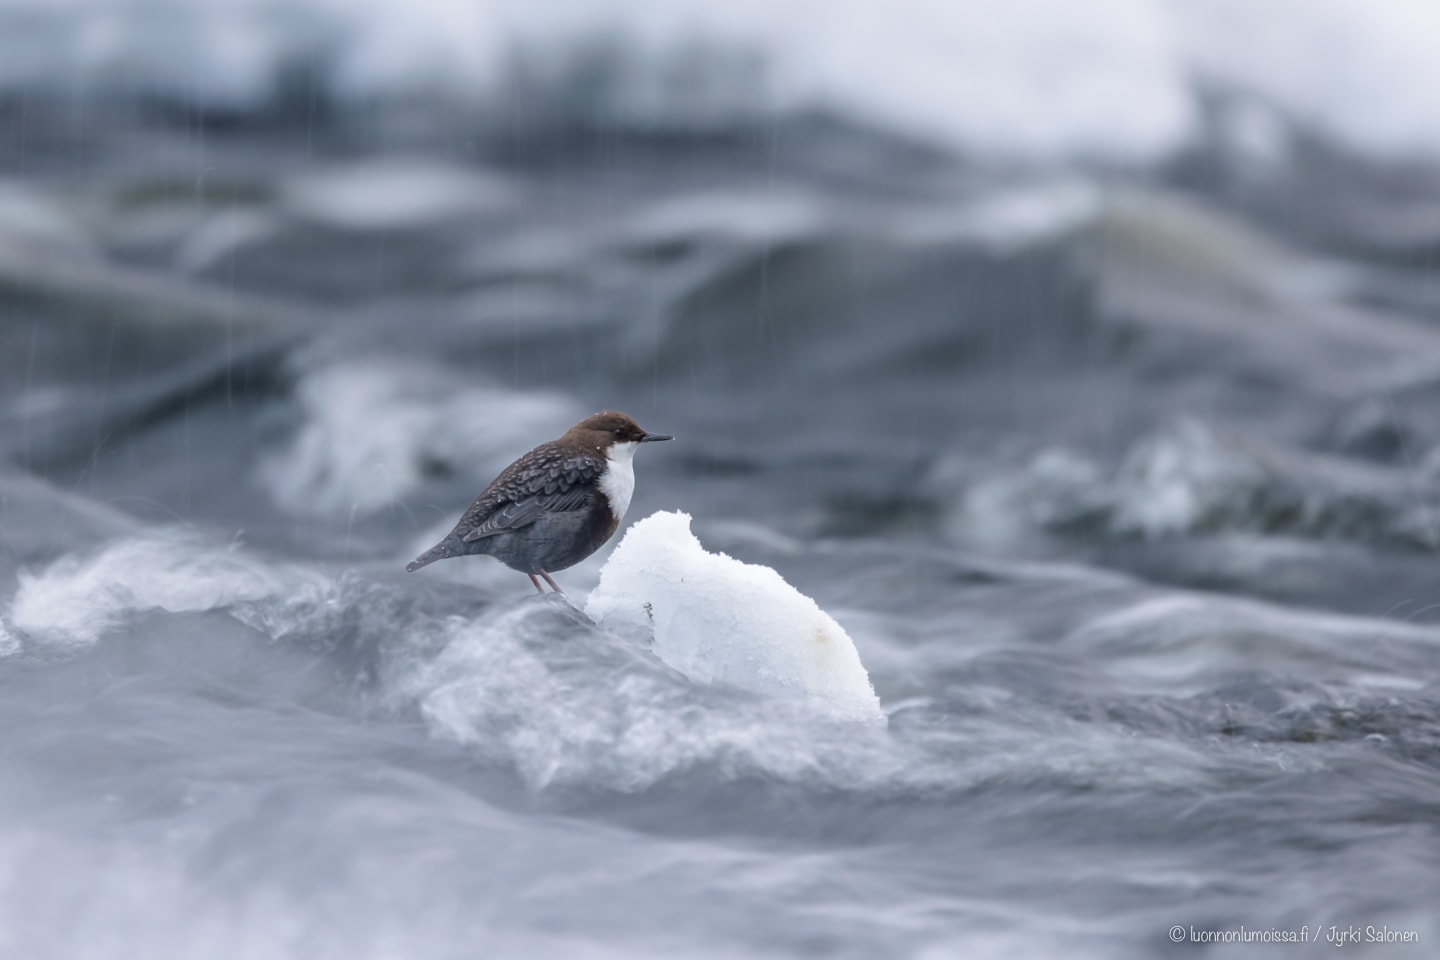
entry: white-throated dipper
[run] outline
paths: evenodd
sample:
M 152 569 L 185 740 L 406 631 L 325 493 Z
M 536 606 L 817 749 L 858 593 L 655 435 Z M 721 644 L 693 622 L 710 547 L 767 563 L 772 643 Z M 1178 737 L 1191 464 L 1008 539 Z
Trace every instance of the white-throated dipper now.
M 486 554 L 527 575 L 540 593 L 545 593 L 536 575 L 563 594 L 550 573 L 568 568 L 590 556 L 614 534 L 630 502 L 634 488 L 633 455 L 639 443 L 669 440 L 674 437 L 645 432 L 629 415 L 604 410 L 579 422 L 558 439 L 539 445 L 504 469 L 477 497 L 444 540 L 406 566 L 410 573 L 437 560 L 473 554 Z

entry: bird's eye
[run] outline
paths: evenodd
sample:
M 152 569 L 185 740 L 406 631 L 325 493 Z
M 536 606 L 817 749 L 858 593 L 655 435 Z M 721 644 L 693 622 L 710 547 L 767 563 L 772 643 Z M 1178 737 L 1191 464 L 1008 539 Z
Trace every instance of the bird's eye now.
M 624 432 L 623 428 L 616 427 L 618 428 L 614 428 L 613 433 L 617 436 L 623 436 Z

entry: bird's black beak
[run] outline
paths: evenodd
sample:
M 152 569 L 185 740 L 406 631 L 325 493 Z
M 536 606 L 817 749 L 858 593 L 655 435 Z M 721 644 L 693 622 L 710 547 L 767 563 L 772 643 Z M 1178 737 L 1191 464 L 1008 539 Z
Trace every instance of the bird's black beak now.
M 640 442 L 646 442 L 665 441 L 674 439 L 674 437 L 670 435 L 663 435 L 651 433 L 646 433 L 640 438 Z

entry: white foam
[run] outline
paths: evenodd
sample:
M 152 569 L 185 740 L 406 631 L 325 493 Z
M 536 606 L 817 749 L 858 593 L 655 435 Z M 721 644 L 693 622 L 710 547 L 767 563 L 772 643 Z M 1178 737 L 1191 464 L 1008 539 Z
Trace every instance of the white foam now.
M 844 790 L 966 790 L 990 784 L 1055 780 L 1112 790 L 1156 785 L 1198 787 L 1212 782 L 1209 758 L 1193 746 L 1056 714 L 1047 719 L 1040 737 L 1033 722 L 1015 724 L 1007 692 L 967 688 L 964 708 L 939 724 L 895 738 L 880 722 L 841 722 L 790 687 L 762 698 L 692 682 L 622 636 L 580 623 L 564 599 L 531 597 L 488 609 L 479 617 L 421 618 L 405 626 L 410 642 L 382 672 L 386 699 L 402 711 L 417 703 L 433 736 L 463 744 L 485 761 L 511 767 L 535 790 L 570 784 L 633 792 L 698 769 L 732 779 L 756 776 L 775 782 L 817 784 Z M 981 625 L 968 621 L 950 637 L 950 659 L 927 657 L 925 661 L 947 677 Z M 853 701 L 860 719 L 868 721 L 876 705 L 858 666 Z M 708 636 L 737 650 L 724 624 L 699 628 Z M 681 517 L 672 533 L 688 535 Z
M 1151 539 L 1197 529 L 1208 517 L 1233 503 L 1244 504 L 1252 491 L 1261 490 L 1275 473 L 1259 455 L 1246 450 L 1239 441 L 1221 436 L 1199 421 L 1185 420 L 1135 446 L 1117 475 L 1118 494 L 1112 525 L 1121 532 L 1137 532 Z
M 1434 511 L 1424 499 L 1416 500 L 1413 475 L 1352 459 L 1283 449 L 1255 436 L 1185 417 L 1137 441 L 1116 470 L 1108 471 L 1095 462 L 1065 449 L 1045 449 L 1019 468 L 973 477 L 959 457 L 940 461 L 925 482 L 938 500 L 962 489 L 946 519 L 947 530 L 960 540 L 998 544 L 1024 542 L 1039 531 L 1075 535 L 1087 529 L 1120 537 L 1159 540 L 1178 535 L 1251 532 L 1273 537 L 1301 537 L 1316 540 L 1362 542 L 1378 539 L 1428 547 L 1436 541 Z
M 182 241 L 176 250 L 174 257 L 175 266 L 184 272 L 195 273 L 211 268 L 227 257 L 271 238 L 278 227 L 279 220 L 270 213 L 251 209 L 239 208 L 223 210 L 208 217 Z
M 725 5 L 696 0 L 588 0 L 584 3 L 538 4 L 524 0 L 293 0 L 0 0 L 0 88 L 166 93 L 184 100 L 247 110 L 264 103 L 294 64 L 315 64 L 329 93 L 345 98 L 459 98 L 501 117 L 518 101 L 526 118 L 578 115 L 591 123 L 638 127 L 704 128 L 762 119 L 777 112 L 825 111 L 911 136 L 979 151 L 1049 159 L 1077 154 L 1142 161 L 1168 156 L 1198 128 L 1196 79 L 1330 133 L 1358 149 L 1386 153 L 1440 153 L 1440 57 L 1435 57 L 1433 3 L 1428 0 L 1089 0 L 1015 0 L 999 6 L 979 0 L 911 0 L 900 7 L 874 0 L 733 0 Z
M 820 233 L 826 225 L 823 209 L 814 197 L 799 191 L 778 189 L 766 186 L 740 190 L 708 190 L 660 200 L 643 212 L 629 230 L 633 242 L 653 245 L 689 241 L 699 237 L 722 236 L 758 243 L 780 244 Z
M 1054 180 L 992 194 L 969 204 L 939 206 L 910 214 L 897 223 L 896 236 L 900 241 L 925 245 L 958 241 L 975 244 L 998 254 L 1009 254 L 1061 237 L 1093 222 L 1102 210 L 1101 198 L 1092 184 L 1074 180 Z
M 64 555 L 37 573 L 21 570 L 9 615 L 10 623 L 43 644 L 56 647 L 82 647 L 93 643 L 129 613 L 155 609 L 173 612 L 204 611 L 292 591 L 307 576 L 297 568 L 269 566 L 238 549 L 222 547 L 178 535 L 155 535 L 118 540 L 94 553 Z
M 1432 0 L 1266 0 L 1187 0 L 1167 4 L 1182 56 L 1199 75 L 1337 137 L 1355 149 L 1386 155 L 1440 154 L 1440 101 L 1430 92 L 1440 87 L 1436 8 Z
M 295 177 L 283 189 L 287 208 L 305 219 L 338 229 L 379 231 L 418 228 L 480 213 L 493 212 L 511 204 L 514 191 L 498 177 L 417 158 L 390 157 L 358 163 L 326 167 L 322 171 Z
M 655 655 L 697 683 L 721 684 L 806 702 L 835 719 L 876 720 L 884 716 L 852 640 L 837 622 L 770 568 L 706 551 L 690 530 L 689 514 L 660 511 L 632 525 L 602 570 L 599 584 L 588 598 L 585 612 L 603 628 L 627 637 L 652 640 Z
M 557 436 L 577 417 L 577 409 L 567 400 L 553 393 L 522 393 L 465 381 L 432 367 L 377 360 L 354 360 L 306 373 L 297 391 L 306 419 L 290 446 L 260 462 L 258 477 L 277 505 L 295 514 L 329 515 L 366 514 L 394 503 L 423 483 L 427 463 L 444 464 L 475 478 L 477 492 L 501 467 L 542 440 Z
M 0 179 L 0 253 L 7 257 L 37 256 L 89 260 L 95 259 L 93 247 L 75 217 L 45 195 Z
M 1060 642 L 1087 652 L 1087 659 L 1119 680 L 1153 686 L 1161 683 L 1198 692 L 1249 670 L 1270 670 L 1283 675 L 1324 681 L 1341 674 L 1355 687 L 1395 692 L 1421 690 L 1427 683 L 1421 676 L 1440 642 L 1440 631 L 1431 626 L 1366 617 L 1294 609 L 1255 600 L 1218 597 L 1214 595 L 1177 592 L 1142 599 L 1130 605 L 1107 611 L 1077 627 Z

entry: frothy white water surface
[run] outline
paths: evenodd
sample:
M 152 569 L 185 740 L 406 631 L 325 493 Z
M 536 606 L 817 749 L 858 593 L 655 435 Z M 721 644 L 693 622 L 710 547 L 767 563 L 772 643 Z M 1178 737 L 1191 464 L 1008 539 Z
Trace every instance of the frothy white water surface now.
M 175 613 L 211 610 L 275 595 L 317 580 L 301 567 L 288 565 L 271 566 L 237 548 L 224 548 L 181 533 L 120 539 L 89 555 L 80 552 L 63 556 L 39 571 L 22 571 L 8 617 L 12 624 L 44 645 L 58 648 L 90 646 L 134 613 L 153 610 Z

